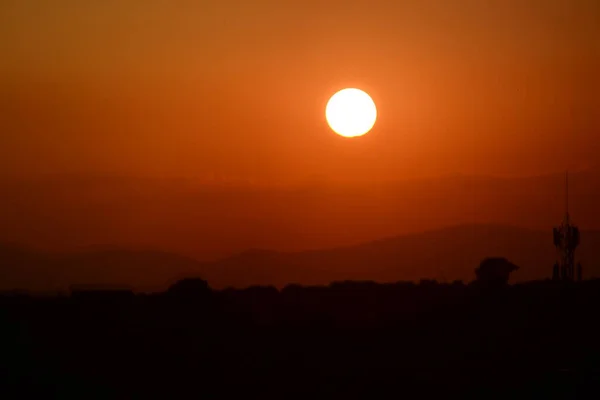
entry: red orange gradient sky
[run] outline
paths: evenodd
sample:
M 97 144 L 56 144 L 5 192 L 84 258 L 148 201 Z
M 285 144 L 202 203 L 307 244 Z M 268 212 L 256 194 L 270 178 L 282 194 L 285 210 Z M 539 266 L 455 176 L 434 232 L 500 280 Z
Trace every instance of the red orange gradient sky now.
M 146 1 L 77 1 L 7 0 L 0 5 L 0 166 L 3 176 L 33 176 L 43 174 L 93 173 L 144 176 L 238 179 L 266 183 L 291 183 L 317 176 L 333 180 L 392 180 L 424 175 L 462 173 L 523 175 L 581 167 L 595 163 L 600 145 L 600 3 L 595 0 L 330 1 L 208 0 L 194 2 Z M 332 133 L 325 122 L 324 104 L 336 90 L 351 86 L 363 88 L 378 105 L 378 121 L 373 131 L 361 139 L 347 140 Z

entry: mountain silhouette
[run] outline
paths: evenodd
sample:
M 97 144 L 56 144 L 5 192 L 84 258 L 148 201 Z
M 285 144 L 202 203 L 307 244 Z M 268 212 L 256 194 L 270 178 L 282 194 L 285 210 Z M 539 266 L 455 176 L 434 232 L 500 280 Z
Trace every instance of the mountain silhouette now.
M 475 279 L 474 270 L 482 259 L 491 256 L 505 257 L 522 268 L 511 277 L 515 282 L 549 278 L 557 255 L 549 232 L 497 225 L 474 225 L 456 226 L 417 234 L 411 234 L 388 238 L 354 246 L 312 251 L 285 253 L 253 251 L 207 264 L 204 268 L 213 287 L 230 285 L 240 287 L 261 284 L 268 284 L 281 287 L 289 283 L 311 284 L 316 285 L 342 280 L 373 280 L 383 282 L 406 281 L 418 281 L 422 279 L 435 279 L 439 281 L 463 280 L 467 282 Z M 600 231 L 584 231 L 582 235 L 582 244 L 576 256 L 585 264 L 584 276 L 589 277 L 600 272 Z
M 455 175 L 380 182 L 309 184 L 288 183 L 287 187 L 237 184 L 228 186 L 173 179 L 66 177 L 14 182 L 0 181 L 0 242 L 16 242 L 50 250 L 67 252 L 95 244 L 114 244 L 126 249 L 148 245 L 205 261 L 217 260 L 250 248 L 298 251 L 356 245 L 377 238 L 428 231 L 463 224 L 500 224 L 549 231 L 562 220 L 565 205 L 564 188 L 564 172 L 528 177 L 506 177 Z M 573 220 L 582 230 L 600 229 L 600 215 L 597 211 L 597 199 L 600 195 L 600 173 L 593 169 L 570 172 L 570 203 Z
M 73 253 L 45 253 L 13 246 L 0 246 L 0 272 L 4 278 L 1 289 L 64 290 L 74 284 L 126 285 L 142 291 L 163 290 L 178 279 L 197 276 L 207 280 L 212 288 L 243 287 L 254 285 L 272 285 L 280 287 L 290 284 L 317 285 L 346 280 L 372 280 L 381 282 L 412 281 L 431 279 L 450 282 L 456 280 L 470 281 L 475 278 L 474 271 L 483 258 L 490 257 L 505 257 L 521 268 L 510 277 L 514 282 L 549 278 L 556 255 L 550 232 L 498 225 L 475 225 L 454 226 L 442 229 L 387 238 L 353 246 L 297 252 L 282 252 L 254 249 L 212 262 L 201 262 L 172 253 L 155 251 L 101 250 Z M 586 279 L 600 274 L 600 231 L 583 231 L 577 258 L 582 261 Z
M 82 251 L 70 253 L 48 253 L 11 245 L 0 245 L 0 273 L 3 277 L 0 290 L 63 291 L 74 285 L 107 286 L 125 286 L 142 291 L 159 291 L 181 278 L 203 272 L 202 265 L 195 260 L 172 253 L 148 250 L 143 251 L 119 249 Z

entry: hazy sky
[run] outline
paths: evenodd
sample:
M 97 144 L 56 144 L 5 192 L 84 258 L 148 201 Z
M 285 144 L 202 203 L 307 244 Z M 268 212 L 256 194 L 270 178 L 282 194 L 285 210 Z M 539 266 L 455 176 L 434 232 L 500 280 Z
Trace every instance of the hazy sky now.
M 337 180 L 406 178 L 418 175 L 455 173 L 526 174 L 586 166 L 594 162 L 600 149 L 600 4 L 597 0 L 329 1 L 219 0 L 201 1 L 115 0 L 93 1 L 65 0 L 3 0 L 0 4 L 0 169 L 5 176 L 65 173 L 112 173 L 141 176 L 182 176 L 275 182 L 318 177 Z M 353 85 L 370 92 L 378 107 L 379 119 L 373 131 L 363 138 L 350 140 L 338 137 L 327 128 L 324 115 L 326 101 L 336 90 Z

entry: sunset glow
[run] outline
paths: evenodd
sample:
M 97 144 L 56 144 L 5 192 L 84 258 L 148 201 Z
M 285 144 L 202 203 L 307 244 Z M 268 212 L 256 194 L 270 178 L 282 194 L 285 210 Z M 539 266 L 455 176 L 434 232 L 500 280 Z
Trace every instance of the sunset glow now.
M 338 134 L 345 137 L 351 137 L 362 136 L 371 130 L 375 123 L 377 116 L 377 112 L 375 104 L 369 95 L 360 89 L 348 88 L 338 92 L 331 97 L 326 108 L 326 118 L 332 130 Z

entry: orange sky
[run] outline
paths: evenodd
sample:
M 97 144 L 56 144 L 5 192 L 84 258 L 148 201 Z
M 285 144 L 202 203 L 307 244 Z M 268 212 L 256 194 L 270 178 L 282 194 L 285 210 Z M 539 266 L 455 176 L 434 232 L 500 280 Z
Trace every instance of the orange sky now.
M 105 0 L 101 2 L 22 0 L 6 0 L 0 3 L 0 167 L 3 176 L 90 172 L 140 176 L 182 176 L 206 179 L 235 179 L 274 183 L 309 179 L 352 180 L 384 180 L 463 172 L 483 174 L 530 174 L 586 166 L 597 160 L 600 118 L 600 4 L 597 0 L 331 1 L 217 0 L 190 2 Z M 370 135 L 354 140 L 339 138 L 328 129 L 323 113 L 328 96 L 348 85 L 368 91 L 378 105 L 379 119 Z

